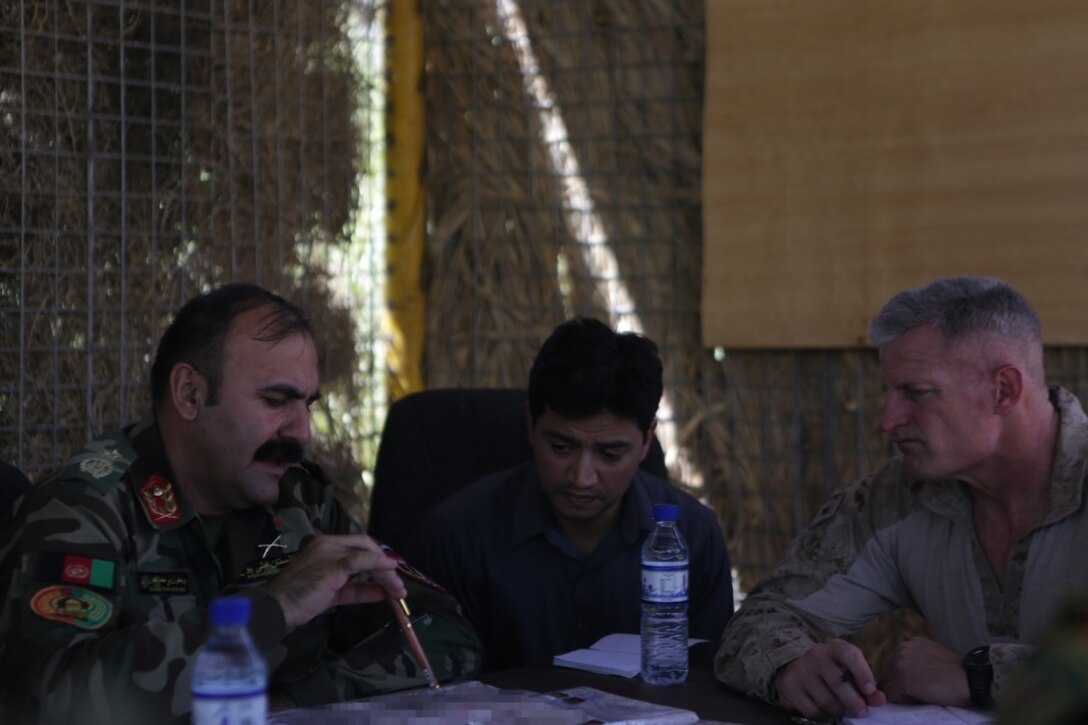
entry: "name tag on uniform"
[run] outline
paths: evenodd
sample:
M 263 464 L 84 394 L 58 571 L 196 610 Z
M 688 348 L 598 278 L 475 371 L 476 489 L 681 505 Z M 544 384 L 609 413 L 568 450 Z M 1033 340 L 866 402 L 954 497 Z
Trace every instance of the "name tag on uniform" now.
M 140 571 L 137 576 L 139 590 L 141 594 L 159 595 L 164 594 L 188 594 L 190 590 L 190 574 L 186 572 L 148 572 Z
M 265 580 L 276 576 L 296 556 L 297 552 L 268 558 L 255 560 L 245 566 L 238 577 L 238 583 L 247 583 Z

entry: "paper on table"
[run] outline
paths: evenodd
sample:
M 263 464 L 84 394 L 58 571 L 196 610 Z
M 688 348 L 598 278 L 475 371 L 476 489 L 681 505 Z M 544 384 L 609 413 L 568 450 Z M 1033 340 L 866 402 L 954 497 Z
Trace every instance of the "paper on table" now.
M 545 694 L 519 690 L 502 690 L 480 682 L 473 681 L 444 686 L 440 690 L 422 688 L 322 706 L 270 713 L 269 725 L 354 725 L 360 721 L 381 725 L 420 722 L 444 725 L 460 725 L 467 722 L 492 724 L 519 723 L 547 723 L 551 725 L 580 725 L 589 722 L 630 725 L 681 725 L 698 722 L 698 715 L 692 711 L 633 699 L 587 687 L 579 687 Z
M 615 633 L 605 636 L 586 649 L 580 649 L 554 656 L 553 663 L 557 666 L 580 669 L 601 674 L 616 675 L 630 678 L 639 674 L 641 670 L 640 638 L 638 634 Z M 689 646 L 707 640 L 691 638 L 688 642 Z
M 844 716 L 843 721 L 849 725 L 988 725 L 994 722 L 992 715 L 986 711 L 936 705 L 905 705 L 889 703 L 879 707 L 869 707 L 867 717 Z

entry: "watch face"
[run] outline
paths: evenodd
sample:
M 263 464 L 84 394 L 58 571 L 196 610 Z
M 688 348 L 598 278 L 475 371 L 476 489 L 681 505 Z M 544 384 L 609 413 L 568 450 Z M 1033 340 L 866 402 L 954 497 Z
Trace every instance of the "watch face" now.
M 969 652 L 965 657 L 963 662 L 966 667 L 986 667 L 990 666 L 989 651 L 989 647 L 979 647 Z

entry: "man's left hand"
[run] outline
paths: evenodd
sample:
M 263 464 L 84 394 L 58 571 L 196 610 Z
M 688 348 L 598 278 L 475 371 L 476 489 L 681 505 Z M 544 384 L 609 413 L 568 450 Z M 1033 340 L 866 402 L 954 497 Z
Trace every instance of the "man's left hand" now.
M 887 696 L 888 701 L 898 703 L 924 703 L 965 707 L 970 705 L 966 675 L 962 667 L 962 656 L 930 639 L 919 637 L 905 639 L 885 661 L 879 686 Z

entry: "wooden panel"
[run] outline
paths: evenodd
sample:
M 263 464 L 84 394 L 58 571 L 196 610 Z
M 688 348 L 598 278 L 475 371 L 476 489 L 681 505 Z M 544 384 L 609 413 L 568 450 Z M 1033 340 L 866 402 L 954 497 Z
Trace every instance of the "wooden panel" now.
M 703 343 L 739 347 L 846 347 L 864 344 L 870 318 L 894 292 L 947 274 L 984 274 L 1005 278 L 1025 294 L 1041 315 L 1047 344 L 1088 344 L 1088 4 L 1074 0 L 880 0 L 707 0 L 707 80 L 704 141 L 704 236 Z

